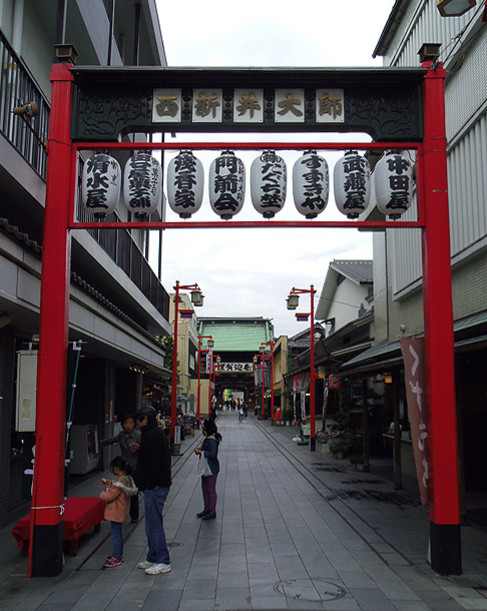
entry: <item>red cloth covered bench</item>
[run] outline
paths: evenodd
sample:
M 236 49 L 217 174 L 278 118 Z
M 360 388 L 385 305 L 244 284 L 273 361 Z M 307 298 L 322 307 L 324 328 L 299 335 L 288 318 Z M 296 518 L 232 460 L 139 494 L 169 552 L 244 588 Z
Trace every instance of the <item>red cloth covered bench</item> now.
M 76 555 L 78 546 L 79 537 L 88 532 L 93 526 L 96 533 L 100 528 L 100 524 L 104 517 L 105 503 L 98 498 L 88 497 L 69 497 L 65 503 L 65 508 L 63 516 L 63 540 L 68 542 L 69 550 L 70 555 Z M 16 540 L 18 548 L 22 548 L 23 554 L 27 554 L 30 534 L 30 514 L 17 522 L 12 532 Z

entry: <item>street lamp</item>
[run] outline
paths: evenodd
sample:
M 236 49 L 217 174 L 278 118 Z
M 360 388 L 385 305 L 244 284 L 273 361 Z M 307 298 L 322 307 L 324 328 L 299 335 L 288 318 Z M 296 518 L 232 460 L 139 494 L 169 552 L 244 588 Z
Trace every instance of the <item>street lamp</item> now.
M 200 421 L 200 397 L 201 375 L 201 353 L 210 351 L 214 347 L 214 342 L 211 335 L 207 336 L 202 335 L 198 334 L 198 372 L 197 395 L 197 414 L 196 416 L 197 426 L 199 429 Z M 207 339 L 207 349 L 202 351 L 201 348 L 201 339 Z
M 274 347 L 274 341 L 270 340 L 270 341 L 261 343 L 260 350 L 261 353 L 265 353 L 266 346 L 270 346 L 271 375 L 271 425 L 274 425 L 274 357 L 273 353 Z
M 467 12 L 476 6 L 476 0 L 437 0 L 437 7 L 442 17 L 455 17 L 460 16 Z
M 315 410 L 315 379 L 316 377 L 314 363 L 314 345 L 315 341 L 314 332 L 314 295 L 318 292 L 314 289 L 314 285 L 310 285 L 310 289 L 302 289 L 292 288 L 287 299 L 287 305 L 288 309 L 296 309 L 299 303 L 299 294 L 310 294 L 310 315 L 311 320 L 310 327 L 310 360 L 310 451 L 316 451 Z
M 175 291 L 174 333 L 173 352 L 173 367 L 171 391 L 171 414 L 170 435 L 171 445 L 174 444 L 176 418 L 177 398 L 177 356 L 178 334 L 179 302 L 179 294 L 181 290 L 191 291 L 191 301 L 195 307 L 203 306 L 203 297 L 201 290 L 197 284 L 185 285 L 180 285 L 179 281 L 176 281 L 176 285 L 173 287 Z

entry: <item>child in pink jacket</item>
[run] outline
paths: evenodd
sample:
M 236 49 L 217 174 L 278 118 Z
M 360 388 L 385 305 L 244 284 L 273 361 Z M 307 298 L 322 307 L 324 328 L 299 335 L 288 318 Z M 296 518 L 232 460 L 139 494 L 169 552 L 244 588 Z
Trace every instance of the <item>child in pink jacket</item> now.
M 111 472 L 118 477 L 114 481 L 104 482 L 106 485 L 105 491 L 100 493 L 100 499 L 106 502 L 106 506 L 104 514 L 104 519 L 110 521 L 111 525 L 113 544 L 113 552 L 104 565 L 104 568 L 111 568 L 119 566 L 123 563 L 123 548 L 122 525 L 128 519 L 130 502 L 130 497 L 138 493 L 138 491 L 131 476 L 132 469 L 128 464 L 121 456 L 116 456 L 110 464 Z

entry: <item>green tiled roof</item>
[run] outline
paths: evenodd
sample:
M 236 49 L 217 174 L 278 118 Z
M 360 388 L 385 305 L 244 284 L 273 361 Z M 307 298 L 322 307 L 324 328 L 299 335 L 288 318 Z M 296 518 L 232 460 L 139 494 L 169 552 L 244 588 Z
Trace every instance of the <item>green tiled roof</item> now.
M 214 348 L 214 352 L 233 351 L 239 351 L 258 352 L 260 346 L 262 342 L 266 342 L 273 338 L 273 327 L 271 321 L 263 318 L 247 319 L 220 319 L 217 318 L 213 319 L 199 319 L 199 331 L 201 335 L 211 335 L 215 343 Z

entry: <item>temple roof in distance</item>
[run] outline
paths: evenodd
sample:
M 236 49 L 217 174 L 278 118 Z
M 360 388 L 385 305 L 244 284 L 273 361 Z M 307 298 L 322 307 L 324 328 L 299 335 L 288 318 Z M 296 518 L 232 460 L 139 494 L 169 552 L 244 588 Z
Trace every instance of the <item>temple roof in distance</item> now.
M 211 335 L 215 343 L 213 349 L 215 353 L 224 352 L 250 352 L 257 353 L 262 342 L 267 342 L 274 338 L 274 329 L 271 319 L 260 317 L 239 318 L 221 317 L 203 317 L 198 319 L 198 330 L 200 334 L 205 336 Z

